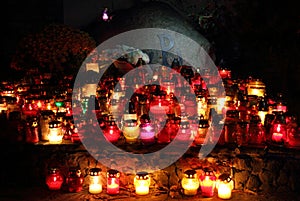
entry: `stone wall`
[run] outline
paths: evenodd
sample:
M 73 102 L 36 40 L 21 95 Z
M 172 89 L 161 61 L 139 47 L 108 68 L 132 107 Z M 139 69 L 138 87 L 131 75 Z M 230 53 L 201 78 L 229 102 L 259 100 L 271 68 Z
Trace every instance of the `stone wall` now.
M 150 188 L 153 194 L 167 194 L 173 198 L 178 198 L 182 195 L 180 183 L 184 171 L 188 169 L 194 169 L 198 174 L 202 173 L 204 167 L 212 167 L 217 176 L 223 173 L 231 173 L 234 181 L 234 190 L 248 192 L 255 194 L 259 193 L 290 192 L 299 192 L 300 188 L 300 184 L 297 179 L 300 178 L 300 150 L 284 149 L 280 147 L 254 148 L 216 147 L 205 159 L 198 159 L 199 147 L 191 147 L 180 159 L 168 167 L 150 174 L 152 180 Z M 37 186 L 45 186 L 44 181 L 47 169 L 52 166 L 56 166 L 60 168 L 65 175 L 70 167 L 79 166 L 85 178 L 84 188 L 87 188 L 88 180 L 88 173 L 90 168 L 99 167 L 102 169 L 104 189 L 106 182 L 105 177 L 107 169 L 114 168 L 113 160 L 111 166 L 107 167 L 96 161 L 85 149 L 82 145 L 27 145 L 23 148 L 27 155 L 27 175 Z M 123 193 L 134 192 L 133 179 L 135 175 L 131 174 L 121 173 L 121 188 Z M 123 161 L 129 168 L 138 169 L 143 165 L 129 161 Z M 109 158 L 102 160 L 111 160 Z

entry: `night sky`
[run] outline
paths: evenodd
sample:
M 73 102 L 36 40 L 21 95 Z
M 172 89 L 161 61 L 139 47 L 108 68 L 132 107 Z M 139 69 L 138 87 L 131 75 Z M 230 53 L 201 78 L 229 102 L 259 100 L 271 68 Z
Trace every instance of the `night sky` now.
M 272 91 L 281 91 L 285 93 L 288 98 L 293 99 L 293 107 L 298 110 L 298 106 L 294 103 L 300 91 L 300 68 L 298 59 L 300 55 L 299 47 L 300 23 L 299 5 L 298 1 L 278 1 L 266 0 L 240 1 L 234 0 L 224 4 L 226 9 L 221 9 L 216 22 L 216 30 L 206 33 L 200 29 L 198 30 L 214 44 L 217 57 L 217 63 L 232 69 L 234 75 L 240 75 L 244 76 L 251 75 L 262 78 Z M 74 16 L 72 5 L 69 1 L 63 2 L 59 0 L 45 1 L 32 1 L 28 2 L 13 0 L 6 3 L 5 9 L 9 12 L 4 19 L 4 28 L 2 32 L 5 36 L 1 38 L 1 49 L 0 53 L 1 63 L 1 80 L 12 74 L 9 70 L 10 60 L 20 39 L 28 33 L 35 32 L 45 25 L 54 22 L 62 22 L 66 19 L 70 19 Z M 90 26 L 87 23 L 85 27 Z M 233 9 L 230 5 L 234 5 Z

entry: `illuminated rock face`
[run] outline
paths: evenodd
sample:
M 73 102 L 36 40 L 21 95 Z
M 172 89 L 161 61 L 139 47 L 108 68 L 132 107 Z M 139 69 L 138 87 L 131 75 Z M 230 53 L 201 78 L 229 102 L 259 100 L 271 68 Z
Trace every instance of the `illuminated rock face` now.
M 157 28 L 166 29 L 180 33 L 187 37 L 188 37 L 195 41 L 209 53 L 214 60 L 213 52 L 211 52 L 211 46 L 207 40 L 186 20 L 186 16 L 183 16 L 167 4 L 159 2 L 149 2 L 147 3 L 143 3 L 129 9 L 118 11 L 113 17 L 112 21 L 103 23 L 102 21 L 98 22 L 90 29 L 91 35 L 93 35 L 96 41 L 100 43 L 112 37 L 113 36 L 123 32 L 141 28 Z M 161 53 L 153 51 L 147 51 L 150 58 L 150 63 L 160 63 L 161 57 Z M 173 57 L 167 58 L 169 59 L 168 63 L 171 64 Z

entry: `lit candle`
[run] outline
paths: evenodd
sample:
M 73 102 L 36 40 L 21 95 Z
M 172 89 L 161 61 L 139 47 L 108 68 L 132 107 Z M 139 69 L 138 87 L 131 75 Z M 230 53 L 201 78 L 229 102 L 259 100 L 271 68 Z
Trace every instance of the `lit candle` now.
M 51 168 L 49 171 L 47 176 L 46 177 L 46 183 L 50 191 L 51 190 L 59 190 L 61 188 L 63 181 L 63 177 L 58 168 Z
M 57 121 L 53 121 L 49 122 L 49 132 L 48 137 L 49 143 L 54 144 L 58 144 L 62 142 L 63 135 L 61 126 L 61 122 Z
M 221 174 L 218 179 L 217 186 L 216 186 L 218 190 L 218 197 L 222 199 L 230 199 L 232 195 L 232 191 L 234 187 L 233 181 L 230 176 L 229 174 Z
M 210 168 L 205 168 L 204 170 L 204 174 L 200 176 L 201 193 L 203 197 L 212 197 L 214 195 L 214 191 L 216 182 L 216 178 L 214 174 L 212 169 Z
M 155 141 L 155 130 L 153 126 L 150 122 L 150 119 L 146 118 L 142 119 L 141 118 L 140 131 L 140 139 L 143 144 L 148 144 L 146 145 L 153 144 Z
M 221 78 L 224 79 L 229 78 L 230 80 L 231 76 L 231 71 L 227 69 L 220 69 L 219 72 Z
M 106 128 L 105 128 L 103 133 L 104 133 L 105 138 L 109 141 L 113 143 L 118 141 L 118 140 L 120 136 L 120 131 L 117 125 L 114 120 L 109 120 L 107 124 L 108 124 Z
M 92 194 L 97 194 L 102 192 L 102 186 L 100 178 L 101 169 L 99 168 L 93 168 L 91 169 L 90 170 L 90 177 L 89 192 Z
M 273 142 L 278 143 L 284 143 L 286 140 L 286 120 L 285 116 L 283 112 L 278 112 L 280 113 L 277 113 L 273 122 L 273 126 L 272 124 L 273 129 L 272 138 L 271 138 Z
M 113 195 L 115 194 L 119 194 L 119 185 L 120 181 L 119 179 L 120 175 L 119 171 L 111 169 L 107 173 L 107 194 Z
M 264 125 L 265 117 L 268 112 L 266 111 L 258 111 L 258 115 L 260 118 L 262 125 Z
M 187 195 L 196 195 L 200 184 L 198 177 L 195 170 L 188 170 L 184 172 L 184 178 L 183 178 L 181 183 L 184 190 L 184 194 Z
M 255 79 L 257 80 L 253 80 L 249 82 L 247 90 L 249 96 L 250 95 L 254 95 L 258 97 L 263 97 L 265 94 L 266 89 L 265 91 L 266 86 L 265 85 L 260 79 Z
M 136 120 L 126 120 L 123 127 L 123 134 L 126 140 L 126 142 L 130 143 L 131 144 L 137 142 L 139 135 L 139 127 Z
M 134 180 L 135 191 L 137 195 L 145 195 L 149 194 L 150 180 L 150 178 L 147 172 L 138 172 L 135 177 Z

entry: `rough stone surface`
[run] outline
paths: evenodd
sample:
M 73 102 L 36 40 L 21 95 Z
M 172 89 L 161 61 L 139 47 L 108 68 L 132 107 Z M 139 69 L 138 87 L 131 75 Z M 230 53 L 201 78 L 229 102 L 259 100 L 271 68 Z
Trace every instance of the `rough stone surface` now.
M 157 28 L 166 29 L 177 32 L 186 36 L 190 38 L 199 44 L 208 53 L 214 58 L 214 54 L 212 50 L 211 46 L 207 40 L 189 23 L 185 16 L 180 13 L 173 7 L 168 4 L 161 2 L 148 2 L 123 11 L 119 11 L 114 18 L 114 20 L 109 23 L 105 23 L 101 24 L 97 23 L 94 25 L 90 25 L 91 35 L 100 43 L 120 33 L 132 30 L 143 28 Z M 150 58 L 150 63 L 162 63 L 162 55 L 161 51 L 154 51 L 144 50 Z M 170 55 L 167 59 L 170 65 L 175 55 Z M 178 56 L 179 55 L 183 53 L 178 52 Z M 175 47 L 176 45 L 176 39 L 175 41 Z

